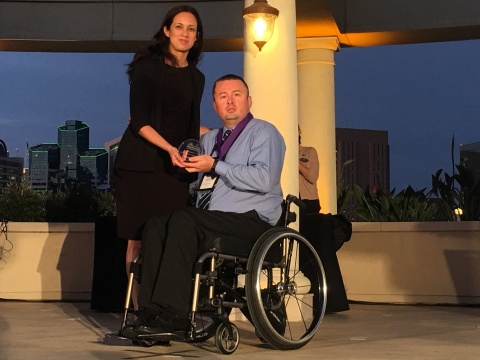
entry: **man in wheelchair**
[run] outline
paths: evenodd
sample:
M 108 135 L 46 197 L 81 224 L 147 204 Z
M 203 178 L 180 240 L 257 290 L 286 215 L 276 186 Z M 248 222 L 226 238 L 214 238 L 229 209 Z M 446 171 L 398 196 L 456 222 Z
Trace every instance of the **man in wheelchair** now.
M 223 128 L 207 132 L 201 139 L 205 154 L 185 159 L 183 166 L 188 172 L 199 173 L 199 182 L 196 208 L 190 207 L 175 212 L 169 216 L 150 218 L 145 227 L 142 246 L 142 273 L 139 297 L 140 313 L 134 325 L 122 332 L 123 336 L 133 339 L 151 334 L 169 333 L 184 330 L 189 326 L 188 318 L 192 300 L 192 272 L 197 258 L 207 243 L 220 236 L 232 235 L 253 243 L 264 233 L 275 225 L 281 216 L 283 196 L 280 184 L 280 177 L 284 160 L 285 148 L 283 137 L 273 125 L 265 121 L 253 118 L 250 109 L 252 102 L 247 84 L 240 76 L 227 75 L 218 79 L 213 86 L 213 106 L 223 123 Z

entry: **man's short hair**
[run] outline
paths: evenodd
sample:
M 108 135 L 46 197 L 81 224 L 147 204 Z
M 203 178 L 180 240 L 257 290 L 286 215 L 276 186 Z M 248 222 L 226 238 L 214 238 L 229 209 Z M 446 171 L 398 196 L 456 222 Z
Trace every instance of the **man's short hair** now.
M 237 75 L 233 74 L 227 74 L 221 77 L 216 80 L 213 86 L 212 92 L 212 96 L 214 99 L 214 95 L 216 87 L 218 82 L 229 80 L 240 80 L 245 86 L 247 90 L 247 96 L 249 96 L 249 88 L 247 84 L 243 78 Z

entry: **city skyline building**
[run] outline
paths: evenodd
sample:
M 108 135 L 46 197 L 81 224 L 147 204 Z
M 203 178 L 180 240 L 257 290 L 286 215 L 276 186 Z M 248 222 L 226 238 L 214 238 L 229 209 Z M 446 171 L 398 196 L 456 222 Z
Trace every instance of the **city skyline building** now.
M 42 191 L 52 190 L 56 183 L 56 179 L 58 175 L 60 160 L 60 146 L 56 143 L 43 143 L 29 148 L 29 159 L 28 182 L 32 189 Z
M 473 173 L 475 181 L 476 182 L 480 181 L 480 142 L 474 142 L 476 143 L 464 144 L 460 144 L 460 164 L 470 169 Z
M 28 174 L 29 184 L 36 190 L 49 190 L 64 189 L 67 182 L 76 182 L 88 184 L 95 188 L 106 188 L 108 183 L 108 153 L 105 149 L 99 148 L 89 148 L 89 126 L 81 120 L 66 120 L 64 125 L 58 126 L 58 143 L 44 143 L 28 148 L 29 167 Z
M 8 183 L 15 182 L 20 182 L 22 177 L 23 169 L 23 159 L 19 157 L 10 157 L 6 144 L 3 140 L 0 139 L 0 193 L 3 189 Z
M 105 149 L 101 148 L 92 148 L 80 154 L 79 163 L 82 174 L 85 178 L 85 180 L 90 177 L 90 182 L 92 187 L 97 188 L 108 184 L 108 153 Z
M 81 121 L 77 120 L 67 120 L 64 125 L 58 127 L 58 143 L 60 147 L 60 169 L 65 171 L 67 178 L 74 179 L 78 178 L 77 168 L 79 164 L 79 155 L 89 149 L 89 129 L 88 125 Z

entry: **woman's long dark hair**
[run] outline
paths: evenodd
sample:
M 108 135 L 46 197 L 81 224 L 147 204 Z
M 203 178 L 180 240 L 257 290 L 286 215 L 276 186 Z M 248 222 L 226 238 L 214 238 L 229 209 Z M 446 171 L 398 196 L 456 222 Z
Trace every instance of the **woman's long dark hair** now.
M 189 51 L 187 57 L 188 63 L 192 65 L 197 65 L 201 57 L 203 45 L 203 25 L 200 17 L 196 9 L 188 5 L 175 6 L 167 12 L 160 28 L 154 36 L 150 45 L 136 52 L 132 61 L 128 66 L 127 73 L 130 81 L 131 81 L 135 67 L 139 60 L 145 56 L 152 55 L 160 58 L 164 58 L 174 65 L 178 65 L 177 59 L 169 50 L 170 39 L 164 34 L 164 26 L 169 30 L 173 22 L 174 17 L 180 13 L 185 12 L 190 13 L 195 16 L 197 23 L 197 37 L 193 46 Z

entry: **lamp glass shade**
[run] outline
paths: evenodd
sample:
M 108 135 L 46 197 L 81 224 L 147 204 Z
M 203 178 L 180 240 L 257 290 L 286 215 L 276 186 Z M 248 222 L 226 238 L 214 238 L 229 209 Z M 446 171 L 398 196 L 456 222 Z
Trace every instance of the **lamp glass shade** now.
M 244 9 L 243 14 L 246 24 L 247 32 L 253 37 L 253 41 L 260 50 L 271 38 L 274 30 L 275 20 L 279 14 L 279 12 L 276 8 L 269 6 L 266 0 L 255 0 L 255 2 L 250 6 Z
M 246 23 L 247 31 L 252 35 L 254 42 L 259 47 L 260 51 L 262 46 L 270 40 L 273 34 L 275 21 L 276 16 L 268 14 L 250 14 L 244 16 Z M 260 15 L 258 16 L 251 16 L 253 15 Z M 260 47 L 259 44 L 263 44 Z

